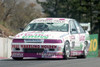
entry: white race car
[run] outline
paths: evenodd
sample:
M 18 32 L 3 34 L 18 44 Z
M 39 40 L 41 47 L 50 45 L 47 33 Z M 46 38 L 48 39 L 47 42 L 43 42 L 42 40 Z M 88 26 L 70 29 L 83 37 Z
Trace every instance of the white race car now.
M 15 59 L 24 59 L 22 58 L 27 57 L 44 58 L 62 58 L 67 59 L 69 57 L 86 58 L 86 54 L 87 55 L 90 44 L 89 32 L 88 34 L 88 32 L 83 30 L 83 29 L 76 20 L 67 18 L 38 18 L 40 19 L 36 19 L 30 22 L 27 26 L 23 31 L 24 32 L 19 33 L 13 38 L 12 45 L 12 58 Z

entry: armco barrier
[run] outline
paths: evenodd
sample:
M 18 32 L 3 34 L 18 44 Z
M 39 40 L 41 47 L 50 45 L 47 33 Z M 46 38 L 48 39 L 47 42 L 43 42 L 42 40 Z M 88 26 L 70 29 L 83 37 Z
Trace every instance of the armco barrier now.
M 10 58 L 11 54 L 11 44 L 12 40 L 8 38 L 1 38 L 0 36 L 0 57 L 3 57 Z
M 87 57 L 97 57 L 98 55 L 98 34 L 94 34 L 90 35 L 90 44 L 89 51 Z

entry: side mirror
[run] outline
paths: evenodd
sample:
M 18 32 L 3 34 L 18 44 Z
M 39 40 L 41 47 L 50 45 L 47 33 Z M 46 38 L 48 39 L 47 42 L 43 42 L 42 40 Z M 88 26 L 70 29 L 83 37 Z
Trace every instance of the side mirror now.
M 76 29 L 72 29 L 72 31 L 76 31 Z
M 71 29 L 70 33 L 72 34 L 77 33 L 77 30 L 75 29 Z
M 21 31 L 25 30 L 23 29 L 25 28 L 20 28 Z

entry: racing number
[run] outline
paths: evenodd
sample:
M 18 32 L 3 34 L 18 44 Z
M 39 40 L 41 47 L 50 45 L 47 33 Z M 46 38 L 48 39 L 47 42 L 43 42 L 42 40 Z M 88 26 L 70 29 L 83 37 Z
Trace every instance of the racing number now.
M 97 39 L 92 39 L 90 43 L 90 46 L 89 51 L 96 51 L 97 49 Z

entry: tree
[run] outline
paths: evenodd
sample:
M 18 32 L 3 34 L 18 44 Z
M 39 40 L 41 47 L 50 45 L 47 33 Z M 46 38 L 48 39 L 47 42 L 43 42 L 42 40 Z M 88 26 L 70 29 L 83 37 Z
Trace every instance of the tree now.
M 19 28 L 27 26 L 25 25 L 27 24 L 32 20 L 36 18 L 43 17 L 45 17 L 45 14 L 41 14 L 43 13 L 38 9 L 35 8 L 36 4 L 33 3 L 27 4 L 25 2 L 21 2 L 17 3 L 16 0 L 8 0 L 10 1 L 7 0 L 2 1 L 4 2 L 0 1 L 0 23 L 4 25 L 6 27 L 10 29 L 14 32 L 19 32 Z
M 98 0 L 46 0 L 46 2 L 40 2 L 37 0 L 38 3 L 41 4 L 44 10 L 44 13 L 48 14 L 48 17 L 63 17 L 67 18 L 65 17 L 69 18 L 73 18 L 81 22 L 92 22 L 90 23 L 94 22 L 95 23 L 94 19 L 98 21 L 97 17 L 98 18 L 100 18 L 96 16 L 99 15 L 92 12 L 95 11 L 96 11 L 100 12 L 100 7 L 99 9 L 100 5 L 100 1 Z M 93 27 L 92 25 L 91 29 Z
M 100 34 L 100 27 L 99 29 L 100 25 L 100 0 L 46 0 L 46 2 L 40 2 L 37 0 L 38 3 L 41 4 L 44 10 L 44 13 L 48 14 L 48 17 L 63 17 L 67 18 L 65 17 L 69 18 L 73 18 L 81 22 L 90 23 L 91 23 L 91 34 L 96 33 Z
M 80 15 L 79 17 L 80 13 L 79 15 L 81 9 L 83 8 L 80 8 L 80 0 L 46 0 L 46 2 L 40 2 L 37 0 L 38 3 L 41 4 L 42 8 L 43 6 L 44 12 L 44 13 L 48 14 L 49 17 L 63 17 L 67 18 L 65 17 L 69 18 L 73 18 L 79 20 L 80 20 Z M 81 16 L 82 16 L 82 15 L 81 14 Z
M 36 18 L 42 17 L 45 15 L 42 15 L 40 10 L 38 10 L 35 8 L 35 4 L 33 3 L 31 3 L 26 6 L 24 5 L 26 5 L 25 2 L 19 2 L 21 3 L 17 4 L 12 12 L 11 17 L 9 21 L 9 26 L 13 26 L 11 27 L 14 28 L 17 32 L 20 27 L 24 27 L 31 21 Z
M 4 12 L 4 14 L 2 18 L 3 21 L 6 21 L 8 16 L 10 15 L 16 3 L 16 1 L 14 0 L 8 0 L 10 1 L 6 0 L 7 1 L 4 0 L 3 4 L 5 9 Z

